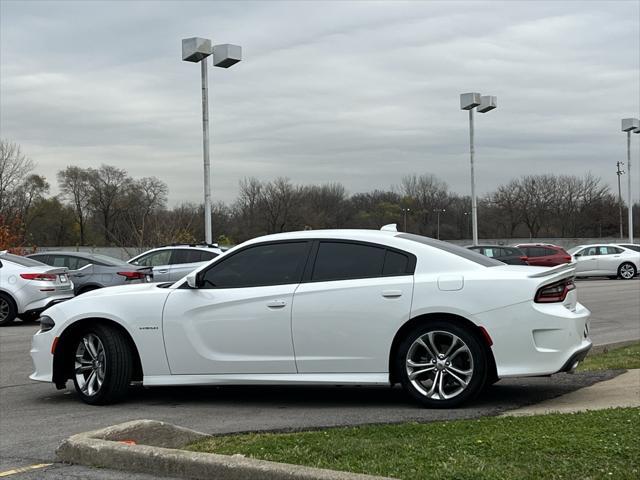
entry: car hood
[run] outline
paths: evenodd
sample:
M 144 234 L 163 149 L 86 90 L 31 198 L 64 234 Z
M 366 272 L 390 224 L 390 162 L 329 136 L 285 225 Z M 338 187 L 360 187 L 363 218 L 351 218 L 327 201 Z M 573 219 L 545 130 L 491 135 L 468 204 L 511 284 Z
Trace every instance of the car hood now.
M 133 294 L 154 290 L 159 288 L 157 283 L 139 283 L 137 284 L 124 285 L 101 288 L 85 293 L 76 298 L 90 298 L 114 296 Z

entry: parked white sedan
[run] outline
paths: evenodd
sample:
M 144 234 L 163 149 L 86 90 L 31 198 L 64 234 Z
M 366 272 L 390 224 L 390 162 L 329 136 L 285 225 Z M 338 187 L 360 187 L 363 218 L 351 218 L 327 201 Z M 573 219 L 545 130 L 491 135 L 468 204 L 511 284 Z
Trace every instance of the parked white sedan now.
M 620 278 L 627 280 L 634 279 L 640 268 L 640 253 L 630 249 L 618 245 L 606 244 L 578 245 L 568 251 L 573 257 L 576 263 L 576 277 L 608 276 L 613 279 Z
M 286 233 L 254 239 L 238 246 L 174 284 L 147 284 L 96 290 L 47 310 L 41 318 L 41 330 L 34 335 L 31 353 L 36 370 L 29 378 L 54 383 L 61 389 L 71 378 L 82 401 L 103 405 L 123 398 L 131 381 L 141 381 L 145 386 L 259 384 L 402 384 L 408 393 L 427 407 L 453 407 L 475 396 L 484 385 L 505 377 L 545 375 L 573 369 L 591 348 L 587 324 L 590 312 L 577 301 L 571 263 L 552 268 L 507 265 L 464 248 L 416 235 L 387 231 L 327 230 Z

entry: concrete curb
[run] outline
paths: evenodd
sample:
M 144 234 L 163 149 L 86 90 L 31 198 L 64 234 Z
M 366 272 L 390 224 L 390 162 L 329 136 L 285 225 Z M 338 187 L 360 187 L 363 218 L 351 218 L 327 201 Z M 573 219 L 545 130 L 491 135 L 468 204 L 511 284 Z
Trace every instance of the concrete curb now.
M 375 480 L 384 478 L 365 475 L 252 459 L 239 455 L 230 456 L 186 451 L 176 449 L 187 444 L 211 436 L 163 422 L 148 420 L 138 420 L 71 436 L 58 447 L 56 453 L 63 462 L 164 476 L 194 479 L 239 480 L 261 479 L 268 480 Z M 135 444 L 123 443 L 132 440 Z

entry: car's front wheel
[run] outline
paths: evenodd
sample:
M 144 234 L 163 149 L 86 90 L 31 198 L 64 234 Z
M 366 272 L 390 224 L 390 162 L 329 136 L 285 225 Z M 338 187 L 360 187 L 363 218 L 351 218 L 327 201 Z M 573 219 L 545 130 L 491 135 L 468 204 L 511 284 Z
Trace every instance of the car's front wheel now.
M 623 279 L 628 280 L 633 279 L 636 274 L 636 269 L 633 264 L 629 262 L 625 262 L 619 266 L 618 271 L 618 276 Z
M 83 330 L 78 336 L 73 348 L 74 364 L 73 381 L 78 394 L 85 403 L 96 405 L 113 403 L 123 398 L 126 394 L 131 380 L 133 360 L 131 349 L 122 333 L 115 329 L 104 325 L 96 325 Z
M 484 386 L 487 376 L 487 358 L 479 340 L 465 328 L 449 322 L 430 322 L 413 330 L 402 342 L 398 351 L 396 367 L 403 387 L 413 397 L 426 407 L 447 408 L 454 407 L 476 396 Z

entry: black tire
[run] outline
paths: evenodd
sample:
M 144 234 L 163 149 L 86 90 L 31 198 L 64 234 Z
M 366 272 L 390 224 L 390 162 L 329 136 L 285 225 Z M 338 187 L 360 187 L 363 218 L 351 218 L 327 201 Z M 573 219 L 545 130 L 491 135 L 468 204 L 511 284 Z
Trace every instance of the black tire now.
M 634 264 L 629 262 L 624 262 L 619 266 L 618 271 L 618 277 L 625 280 L 631 280 L 636 276 L 637 272 L 636 268 Z
M 126 395 L 131 381 L 134 361 L 130 345 L 127 340 L 121 332 L 111 327 L 102 325 L 96 325 L 84 329 L 77 335 L 69 354 L 73 356 L 71 361 L 74 369 L 72 376 L 77 393 L 85 403 L 93 405 L 104 405 L 118 402 Z M 99 367 L 89 367 L 95 369 L 97 378 L 92 383 L 97 386 L 100 376 L 98 372 L 102 371 L 102 383 L 92 392 L 90 388 L 82 389 L 86 384 L 90 383 L 90 372 L 81 373 L 81 380 L 76 369 L 78 364 L 76 359 L 79 351 L 87 351 L 86 359 L 93 357 L 83 345 L 86 338 L 93 339 L 98 339 L 105 355 L 96 357 Z M 84 380 L 84 385 L 80 384 Z
M 472 399 L 483 389 L 487 379 L 488 364 L 485 351 L 477 337 L 466 328 L 447 321 L 433 321 L 416 328 L 408 334 L 399 347 L 395 362 L 395 366 L 400 382 L 407 393 L 425 407 L 436 408 L 452 408 Z M 433 336 L 438 352 L 434 353 L 438 358 L 438 353 L 447 353 L 448 346 L 445 340 L 450 337 L 452 344 L 455 336 L 467 349 L 455 356 L 451 351 L 448 357 L 443 357 L 434 360 L 428 351 L 420 343 L 418 339 L 427 338 L 430 332 Z M 432 371 L 417 375 L 413 380 L 409 378 L 410 373 L 408 363 L 409 355 L 414 364 L 422 363 L 425 368 L 435 367 Z M 471 371 L 468 377 L 461 378 L 467 382 L 465 388 L 454 376 L 448 368 L 465 368 L 464 372 Z M 433 381 L 439 378 L 434 374 L 439 371 L 443 379 L 443 396 L 434 391 L 430 396 L 431 387 L 439 386 L 439 382 Z M 455 393 L 455 388 L 463 388 L 459 393 Z M 461 346 L 455 346 L 453 352 L 461 348 Z M 414 373 L 423 367 L 418 367 L 411 372 Z M 452 398 L 445 398 L 452 394 Z
M 17 308 L 15 303 L 13 299 L 8 295 L 4 293 L 0 293 L 0 326 L 6 326 L 12 324 L 15 320 L 17 316 Z

